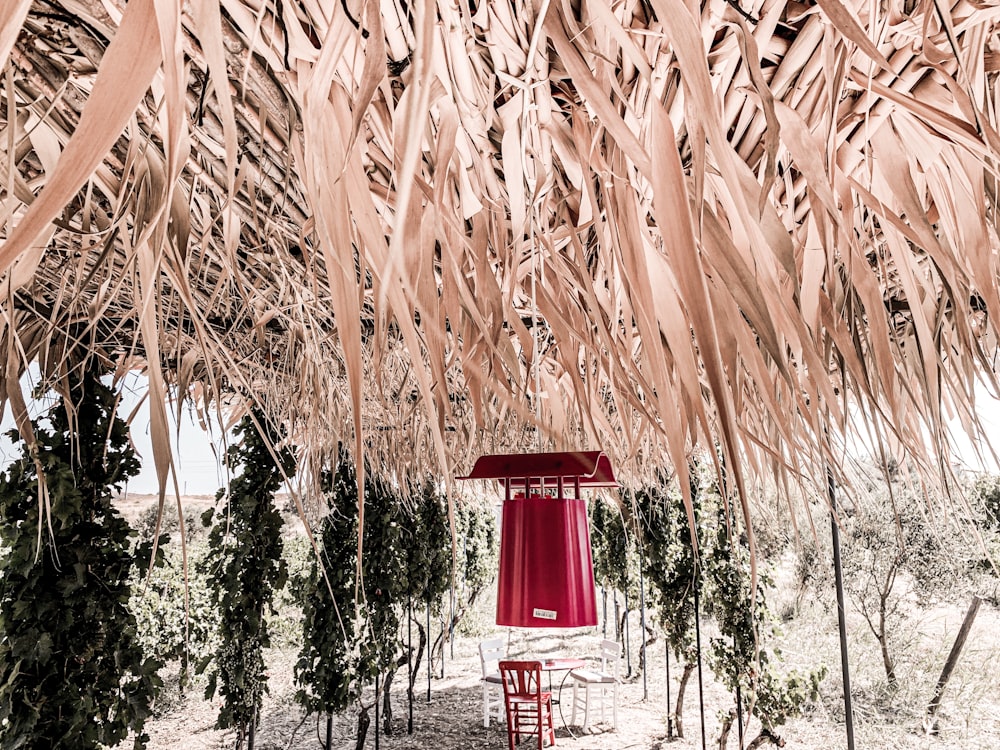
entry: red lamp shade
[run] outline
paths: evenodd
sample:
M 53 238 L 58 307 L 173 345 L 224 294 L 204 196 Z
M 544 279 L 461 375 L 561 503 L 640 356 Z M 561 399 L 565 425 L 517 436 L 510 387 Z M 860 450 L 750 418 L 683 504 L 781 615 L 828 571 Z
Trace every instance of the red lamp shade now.
M 519 627 L 577 627 L 597 625 L 596 595 L 585 501 L 580 496 L 581 487 L 617 487 L 608 458 L 601 451 L 566 453 L 544 453 L 521 455 L 492 455 L 479 457 L 470 475 L 459 479 L 497 479 L 503 482 L 505 490 L 502 519 L 496 624 Z M 574 489 L 575 497 L 564 497 L 569 486 Z M 556 492 L 555 496 L 546 496 L 546 487 Z
M 585 501 L 578 498 L 554 498 L 534 496 L 508 500 L 503 503 L 496 623 L 500 625 L 520 627 L 575 627 L 597 625 L 596 597 Z

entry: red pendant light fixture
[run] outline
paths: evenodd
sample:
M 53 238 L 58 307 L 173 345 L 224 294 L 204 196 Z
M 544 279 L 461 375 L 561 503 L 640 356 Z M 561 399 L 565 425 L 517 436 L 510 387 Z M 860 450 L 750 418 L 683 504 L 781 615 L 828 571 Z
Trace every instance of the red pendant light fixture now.
M 520 627 L 577 627 L 597 625 L 596 595 L 585 501 L 581 497 L 581 488 L 617 487 L 609 458 L 601 451 L 583 452 L 487 455 L 478 459 L 469 475 L 458 479 L 497 479 L 504 487 L 496 621 L 498 625 Z

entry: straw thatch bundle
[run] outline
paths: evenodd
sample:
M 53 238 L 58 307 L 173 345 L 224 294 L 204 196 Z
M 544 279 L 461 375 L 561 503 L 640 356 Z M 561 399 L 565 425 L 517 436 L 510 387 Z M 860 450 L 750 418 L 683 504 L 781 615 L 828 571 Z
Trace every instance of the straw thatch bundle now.
M 80 340 L 121 369 L 147 362 L 154 404 L 170 387 L 203 405 L 250 398 L 290 425 L 296 441 L 320 452 L 346 437 L 384 468 L 467 467 L 471 453 L 525 446 L 604 447 L 621 466 L 684 465 L 692 446 L 719 444 L 727 464 L 796 475 L 820 471 L 856 431 L 880 450 L 914 456 L 931 468 L 947 454 L 949 415 L 976 431 L 975 383 L 997 387 L 992 368 L 1000 313 L 996 219 L 998 16 L 996 3 L 703 0 L 428 2 L 333 0 L 8 0 L 0 5 L 0 186 L 0 260 L 7 396 L 18 406 L 17 375 L 35 358 L 56 375 Z M 154 408 L 153 432 L 166 435 L 166 415 Z

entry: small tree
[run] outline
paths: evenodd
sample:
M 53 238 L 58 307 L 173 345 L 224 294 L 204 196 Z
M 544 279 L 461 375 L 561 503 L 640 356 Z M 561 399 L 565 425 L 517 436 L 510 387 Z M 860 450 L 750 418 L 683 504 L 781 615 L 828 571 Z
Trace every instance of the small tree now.
M 453 633 L 459 626 L 464 616 L 474 605 L 483 591 L 496 580 L 499 552 L 494 508 L 490 505 L 478 503 L 457 505 L 454 511 L 456 531 L 455 572 L 455 600 L 449 624 L 435 640 L 431 654 L 440 654 L 445 644 L 444 632 Z M 438 541 L 443 545 L 438 552 L 441 562 L 448 567 L 439 571 L 445 578 L 439 597 L 443 596 L 452 582 L 450 571 L 452 564 L 452 547 L 446 512 L 447 499 L 441 496 L 441 514 L 434 518 L 424 518 L 439 528 Z
M 868 491 L 849 512 L 841 515 L 844 530 L 842 549 L 845 589 L 853 604 L 861 614 L 878 643 L 888 686 L 894 692 L 898 686 L 896 651 L 898 634 L 908 617 L 903 595 L 909 588 L 921 604 L 937 599 L 954 601 L 972 588 L 975 547 L 962 534 L 959 525 L 964 522 L 956 515 L 949 519 L 936 519 L 930 514 L 925 500 L 900 468 L 892 464 L 883 475 L 889 481 L 873 479 L 868 483 Z
M 618 617 L 616 612 L 616 631 L 622 633 L 623 638 L 631 603 L 637 602 L 639 598 L 639 575 L 640 555 L 636 539 L 636 528 L 632 518 L 615 503 L 598 496 L 590 505 L 591 545 L 596 583 L 613 592 L 621 592 L 624 596 L 624 606 Z M 618 603 L 617 595 L 613 593 L 615 609 Z
M 156 673 L 159 663 L 145 657 L 136 635 L 136 620 L 128 609 L 130 572 L 140 564 L 131 550 L 132 531 L 112 505 L 112 497 L 139 468 L 124 422 L 115 415 L 115 393 L 101 382 L 97 359 L 90 359 L 67 374 L 65 394 L 44 420 L 33 422 L 37 441 L 0 478 L 0 547 L 3 551 L 0 579 L 0 731 L 4 747 L 94 749 L 118 744 L 132 731 L 136 747 L 144 747 L 147 738 L 142 732 L 159 681 Z M 38 465 L 44 470 L 51 510 L 44 511 L 40 502 Z
M 451 584 L 452 561 L 451 535 L 444 498 L 429 477 L 422 486 L 420 498 L 410 517 L 404 522 L 406 527 L 404 533 L 406 594 L 408 599 L 430 609 L 439 608 L 442 597 Z M 414 619 L 418 630 L 418 646 L 410 681 L 411 698 L 424 647 L 430 642 L 430 633 L 426 633 L 419 617 Z M 433 664 L 432 649 L 428 648 L 428 661 Z
M 226 452 L 231 471 L 240 473 L 232 480 L 228 493 L 221 489 L 215 499 L 223 506 L 217 515 L 212 508 L 203 516 L 203 523 L 212 525 L 209 537 L 209 551 L 204 564 L 212 600 L 219 612 L 219 646 L 212 661 L 206 693 L 210 699 L 219 691 L 224 698 L 217 724 L 221 728 L 236 727 L 238 749 L 246 739 L 252 750 L 254 728 L 267 686 L 263 649 L 271 645 L 266 616 L 273 611 L 274 592 L 284 586 L 287 576 L 286 564 L 282 557 L 281 516 L 274 504 L 274 495 L 286 477 L 295 472 L 293 451 L 287 447 L 278 449 L 282 436 L 259 410 L 240 421 L 235 434 L 243 439 Z
M 363 578 L 364 612 L 367 636 L 361 642 L 361 672 L 369 679 L 381 679 L 385 710 L 384 727 L 387 734 L 392 734 L 391 683 L 398 665 L 398 655 L 401 649 L 400 630 L 400 614 L 405 601 L 407 587 L 405 575 L 406 552 L 401 545 L 401 500 L 390 483 L 378 476 L 369 475 L 365 496 L 365 514 L 363 554 Z M 365 739 L 359 732 L 358 747 Z M 375 701 L 382 697 L 376 692 Z
M 356 606 L 357 498 L 356 474 L 348 455 L 341 451 L 335 473 L 324 472 L 321 478 L 321 490 L 327 501 L 328 512 L 321 522 L 318 559 L 314 558 L 309 578 L 302 587 L 303 625 L 303 641 L 295 671 L 295 681 L 300 686 L 295 698 L 307 711 L 331 714 L 345 710 L 360 696 L 361 684 L 358 675 L 358 654 L 355 648 L 361 637 L 360 613 Z M 327 748 L 331 746 L 331 721 L 327 721 Z
M 746 717 L 755 716 L 761 723 L 761 732 L 746 747 L 751 750 L 767 742 L 783 747 L 785 741 L 776 734 L 777 728 L 800 713 L 807 703 L 817 698 L 819 683 L 825 675 L 825 667 L 805 674 L 793 670 L 781 676 L 777 670 L 781 655 L 769 647 L 768 641 L 774 633 L 774 620 L 766 604 L 766 591 L 772 582 L 762 569 L 763 561 L 758 559 L 758 577 L 756 591 L 752 590 L 750 553 L 745 534 L 740 534 L 737 516 L 720 495 L 714 480 L 703 476 L 699 490 L 699 503 L 708 523 L 703 555 L 707 610 L 716 621 L 720 636 L 711 639 L 711 660 L 713 671 L 730 690 L 739 695 L 738 707 L 723 717 L 719 748 L 726 748 L 729 730 L 738 710 Z
M 687 684 L 696 667 L 694 592 L 696 569 L 689 520 L 679 493 L 669 490 L 664 482 L 642 489 L 636 496 L 636 504 L 641 516 L 645 573 L 658 601 L 658 617 L 671 651 L 684 662 L 676 697 L 673 720 L 678 737 L 684 738 L 683 707 Z

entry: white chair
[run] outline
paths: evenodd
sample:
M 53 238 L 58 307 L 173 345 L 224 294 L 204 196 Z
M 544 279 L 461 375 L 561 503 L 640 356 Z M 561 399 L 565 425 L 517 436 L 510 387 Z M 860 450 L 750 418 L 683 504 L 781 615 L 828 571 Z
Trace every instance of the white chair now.
M 605 704 L 610 697 L 612 708 L 612 728 L 617 729 L 617 712 L 619 679 L 620 645 L 614 641 L 604 639 L 601 643 L 601 663 L 600 670 L 577 669 L 570 673 L 573 683 L 573 708 L 570 723 L 575 725 L 578 705 L 583 709 L 583 731 L 589 728 L 591 709 L 599 705 L 602 723 L 604 719 Z
M 497 721 L 502 721 L 505 716 L 505 703 L 503 683 L 499 668 L 499 661 L 505 657 L 505 644 L 503 638 L 497 638 L 484 641 L 479 644 L 479 650 L 482 672 L 483 700 L 483 719 L 485 728 L 489 728 L 490 718 L 494 708 Z

